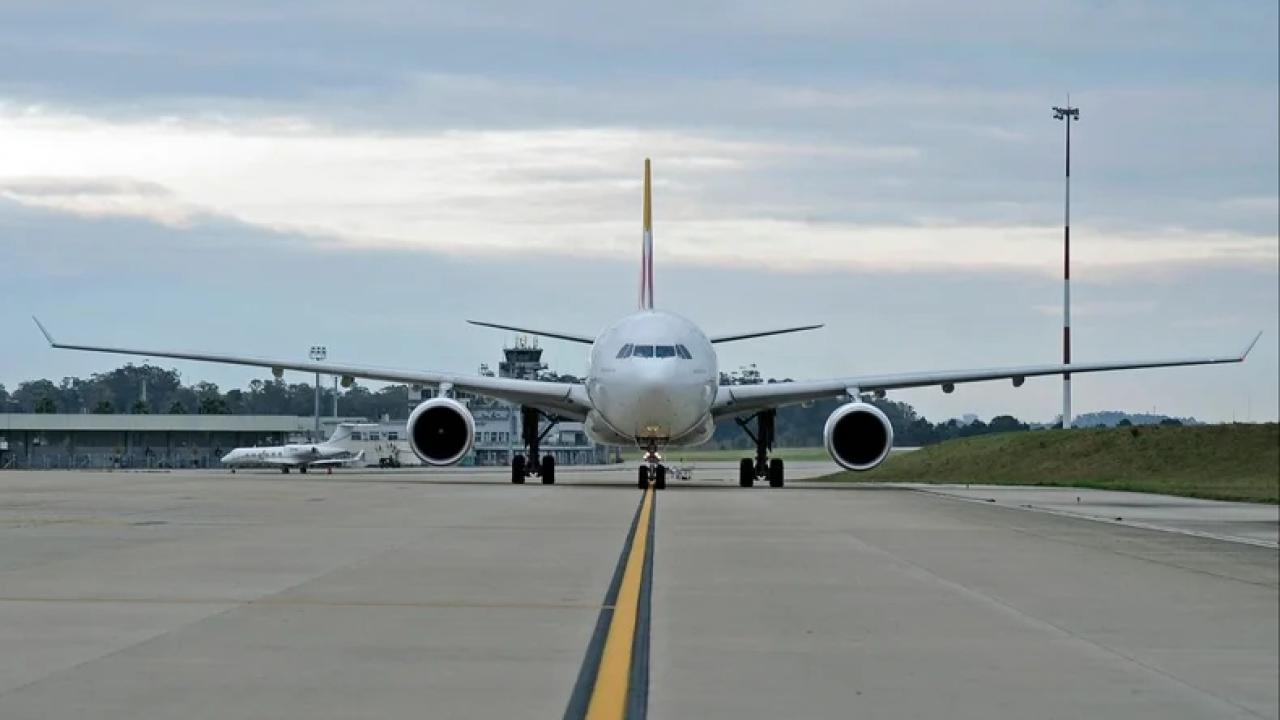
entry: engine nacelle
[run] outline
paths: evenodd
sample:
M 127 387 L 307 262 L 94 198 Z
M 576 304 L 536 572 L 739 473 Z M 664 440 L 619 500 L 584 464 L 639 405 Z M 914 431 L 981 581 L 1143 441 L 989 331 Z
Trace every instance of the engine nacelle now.
M 869 470 L 879 465 L 888 455 L 893 444 L 893 428 L 887 416 L 874 405 L 860 402 L 851 402 L 836 409 L 829 417 L 824 428 L 824 440 L 827 451 L 838 464 L 847 469 L 857 471 Z
M 441 466 L 453 465 L 461 460 L 472 447 L 475 434 L 475 423 L 472 415 L 465 406 L 453 399 L 437 397 L 423 402 L 414 409 L 407 421 L 407 431 L 411 448 L 422 461 L 430 465 Z

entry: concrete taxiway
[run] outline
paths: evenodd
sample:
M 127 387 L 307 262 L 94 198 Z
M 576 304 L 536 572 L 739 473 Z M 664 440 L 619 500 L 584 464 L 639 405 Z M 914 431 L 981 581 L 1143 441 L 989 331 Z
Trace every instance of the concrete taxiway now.
M 1277 718 L 1279 556 L 1274 548 L 1022 509 L 1017 502 L 972 502 L 931 492 L 799 482 L 783 490 L 737 488 L 732 464 L 715 464 L 653 496 L 649 524 L 637 522 L 642 499 L 631 468 L 561 469 L 558 486 L 510 486 L 504 473 L 479 470 L 307 474 L 188 472 L 158 473 L 0 472 L 0 718 L 563 717 L 592 657 L 588 651 L 626 610 L 639 616 L 622 658 L 648 656 L 646 699 L 648 717 Z M 824 473 L 824 463 L 792 463 L 793 479 Z M 624 583 L 628 558 L 638 570 Z

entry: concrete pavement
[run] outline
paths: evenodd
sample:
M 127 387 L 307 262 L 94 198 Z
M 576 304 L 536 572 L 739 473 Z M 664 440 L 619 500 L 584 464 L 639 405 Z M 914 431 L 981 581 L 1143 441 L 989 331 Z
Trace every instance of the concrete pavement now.
M 504 475 L 483 470 L 307 474 L 0 472 L 0 718 L 562 717 L 641 499 L 629 468 L 562 470 L 558 486 L 509 486 Z M 1064 717 L 1277 717 L 1277 550 L 894 489 L 799 483 L 782 490 L 736 488 L 733 465 L 699 467 L 691 484 L 672 483 L 654 502 L 649 717 Z M 822 473 L 825 464 L 792 463 L 792 478 Z

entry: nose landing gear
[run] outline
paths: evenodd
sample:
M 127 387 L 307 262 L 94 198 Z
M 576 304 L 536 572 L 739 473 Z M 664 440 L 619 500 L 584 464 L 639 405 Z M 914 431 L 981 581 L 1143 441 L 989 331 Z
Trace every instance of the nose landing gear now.
M 522 441 L 529 455 L 518 454 L 513 455 L 511 463 L 511 480 L 513 484 L 523 484 L 529 475 L 539 475 L 543 484 L 555 484 L 555 458 L 550 453 L 539 458 L 541 440 L 559 423 L 559 418 L 532 407 L 521 406 L 521 421 Z M 548 422 L 545 428 L 539 428 L 541 418 L 546 418 Z
M 740 461 L 739 472 L 739 483 L 741 487 L 752 487 L 756 479 L 768 480 L 770 487 L 779 488 L 784 486 L 785 470 L 783 460 L 779 458 L 768 458 L 774 442 L 776 410 L 768 409 L 744 419 L 736 419 L 737 423 L 756 445 L 755 458 L 744 458 Z M 756 422 L 756 430 L 755 434 L 748 426 L 753 418 Z
M 666 488 L 666 480 L 667 468 L 661 463 L 662 457 L 657 451 L 656 443 L 651 443 L 646 450 L 642 465 L 638 468 L 638 480 L 637 484 L 640 489 L 646 489 L 652 483 L 655 490 L 662 490 Z

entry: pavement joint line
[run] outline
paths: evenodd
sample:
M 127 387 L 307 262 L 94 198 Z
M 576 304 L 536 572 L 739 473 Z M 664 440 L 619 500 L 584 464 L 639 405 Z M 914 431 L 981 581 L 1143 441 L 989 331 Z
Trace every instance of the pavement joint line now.
M 1028 627 L 1047 632 L 1131 664 L 1145 672 L 1191 690 L 1253 717 L 1265 717 L 1229 697 L 1199 686 L 1145 660 L 1082 632 L 1077 631 L 1028 611 L 999 595 L 944 576 L 925 565 L 868 541 L 850 531 L 845 533 L 845 538 L 855 545 L 900 565 L 908 575 L 936 583 L 970 600 L 996 609 L 1017 619 Z
M 1075 519 L 1092 521 L 1114 526 L 1122 526 L 1226 542 L 1242 544 L 1271 549 L 1280 549 L 1280 543 L 1237 536 L 1219 534 L 1128 520 L 1118 521 L 1112 518 L 1091 515 L 1048 508 L 1031 504 L 1008 504 L 983 498 L 967 497 L 929 488 L 899 485 L 900 489 L 955 500 L 1015 510 L 1037 512 Z
M 629 530 L 564 715 L 565 720 L 643 718 L 647 714 L 650 592 L 652 573 L 654 513 L 655 497 L 653 487 L 648 487 L 642 497 Z

